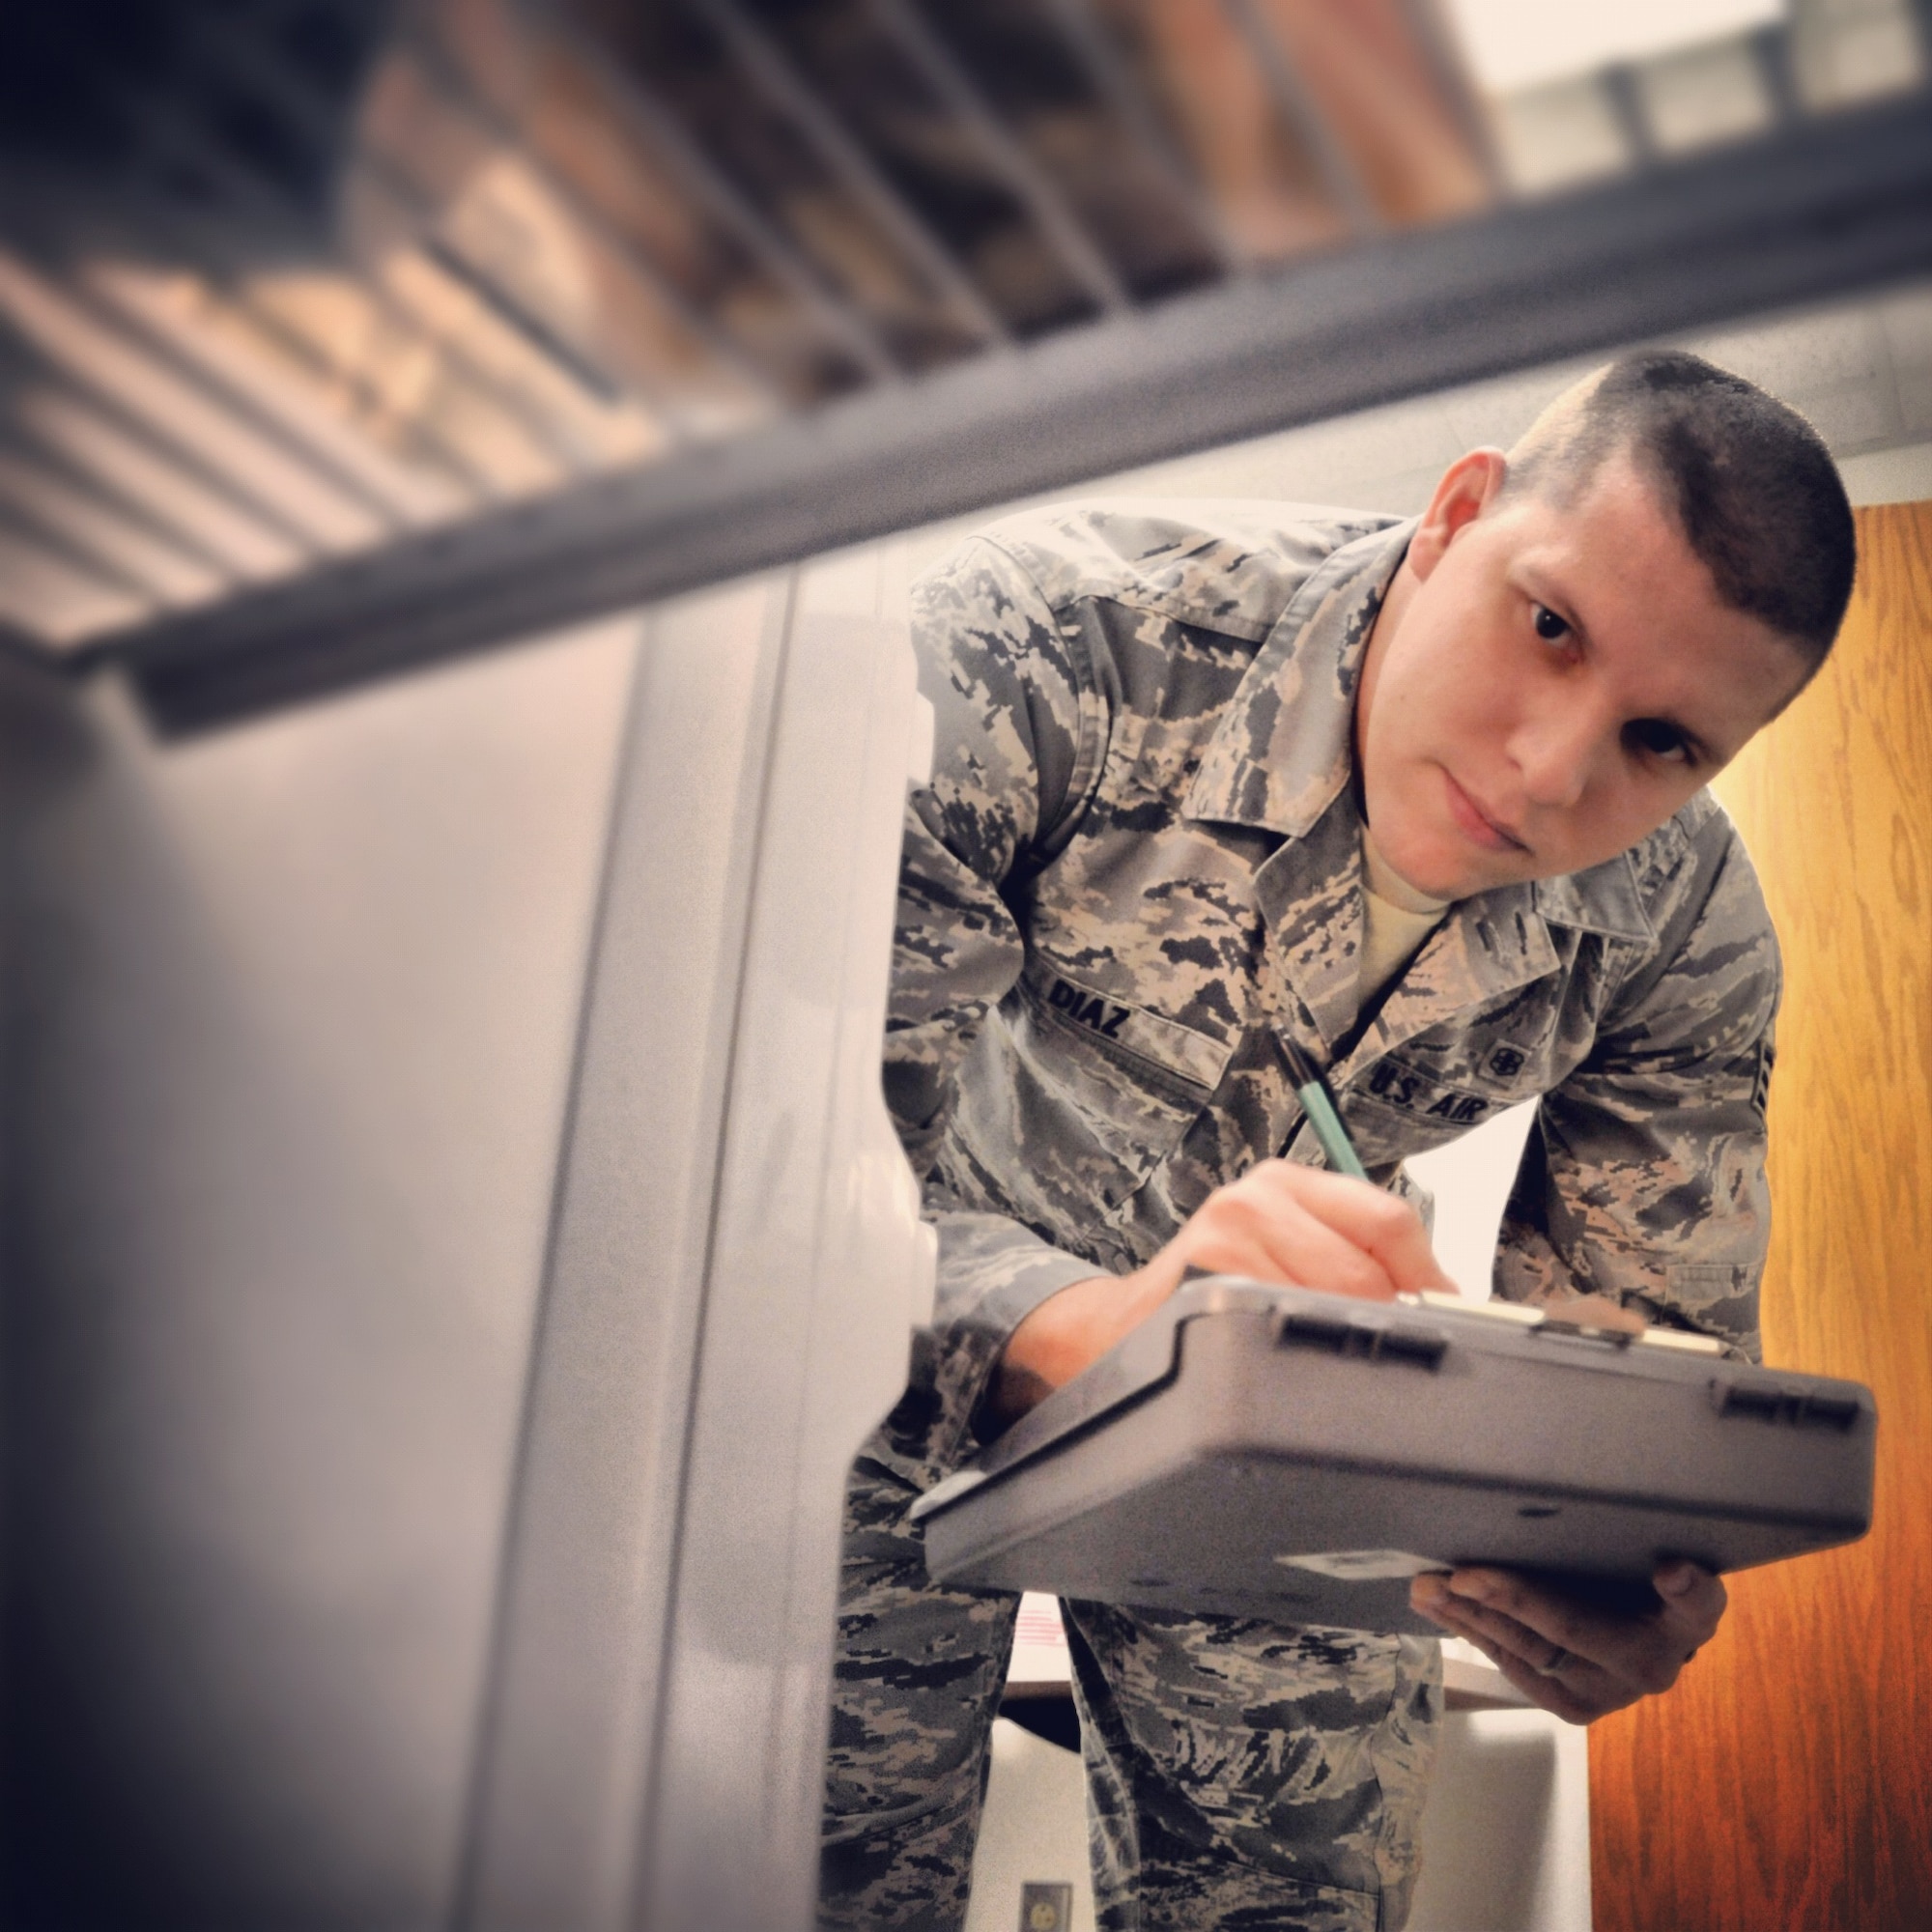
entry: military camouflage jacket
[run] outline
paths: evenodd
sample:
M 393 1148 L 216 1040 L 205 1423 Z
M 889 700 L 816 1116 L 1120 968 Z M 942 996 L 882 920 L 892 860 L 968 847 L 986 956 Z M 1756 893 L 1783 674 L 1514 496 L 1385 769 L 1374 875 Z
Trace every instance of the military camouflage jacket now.
M 1398 1163 L 1532 1095 L 1542 1103 L 1502 1228 L 1495 1290 L 1527 1300 L 1572 1285 L 1756 1351 L 1756 1286 L 1767 1238 L 1764 1112 L 1780 968 L 1768 916 L 1738 835 L 1707 793 L 1625 855 L 1580 874 L 1489 892 L 1455 905 L 1378 1008 L 1357 1013 L 1357 955 L 1364 919 L 1350 717 L 1361 652 L 1412 526 L 1261 502 L 1068 506 L 1009 521 L 975 539 L 919 585 L 914 607 L 922 683 L 937 713 L 935 771 L 909 809 L 887 1053 L 887 1094 L 941 1231 L 939 1307 L 891 1435 L 904 1474 L 924 1481 L 963 1454 L 989 1370 L 1018 1320 L 1060 1286 L 1148 1260 L 1214 1188 L 1271 1153 L 1320 1163 L 1283 1060 L 1284 1035 L 1326 1066 L 1371 1175 L 1400 1185 Z

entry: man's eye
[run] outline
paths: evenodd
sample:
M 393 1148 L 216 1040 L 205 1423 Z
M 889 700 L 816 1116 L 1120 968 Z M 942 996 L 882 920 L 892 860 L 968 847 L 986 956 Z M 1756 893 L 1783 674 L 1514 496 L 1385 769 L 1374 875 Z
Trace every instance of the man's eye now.
M 1570 634 L 1572 628 L 1567 620 L 1546 607 L 1538 605 L 1534 607 L 1534 625 L 1537 635 L 1546 641 L 1552 642 L 1558 641 Z
M 1688 762 L 1690 755 L 1689 744 L 1677 727 L 1660 720 L 1636 720 L 1626 727 L 1627 737 L 1636 748 L 1651 757 L 1679 762 Z

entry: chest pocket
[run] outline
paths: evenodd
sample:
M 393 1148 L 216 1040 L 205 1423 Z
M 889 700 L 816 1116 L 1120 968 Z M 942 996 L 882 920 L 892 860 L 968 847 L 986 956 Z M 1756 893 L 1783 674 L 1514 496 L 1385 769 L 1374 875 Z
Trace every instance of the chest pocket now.
M 1090 1228 L 1127 1199 L 1180 1138 L 1211 1095 L 1232 1054 L 1232 1046 L 1136 1003 L 1113 997 L 1037 959 L 987 1028 L 963 1080 L 957 1122 L 975 1163 L 1024 1219 L 1069 1233 Z

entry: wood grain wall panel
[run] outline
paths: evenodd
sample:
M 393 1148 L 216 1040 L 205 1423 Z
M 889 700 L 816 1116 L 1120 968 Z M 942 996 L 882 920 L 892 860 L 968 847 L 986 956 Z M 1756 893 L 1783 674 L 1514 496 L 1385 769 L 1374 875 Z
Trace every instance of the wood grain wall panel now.
M 1726 1625 L 1671 1694 L 1598 1723 L 1591 1735 L 1594 1889 L 1599 1932 L 1925 1932 L 1932 1924 L 1932 503 L 1861 511 L 1861 584 L 1837 649 L 1812 689 L 1741 757 L 1716 787 L 1748 840 L 1781 940 L 1788 973 L 1771 1113 L 1775 1226 L 1762 1312 L 1768 1360 L 1857 1378 L 1874 1388 L 1880 1412 L 1876 1526 L 1859 1546 L 1734 1577 Z

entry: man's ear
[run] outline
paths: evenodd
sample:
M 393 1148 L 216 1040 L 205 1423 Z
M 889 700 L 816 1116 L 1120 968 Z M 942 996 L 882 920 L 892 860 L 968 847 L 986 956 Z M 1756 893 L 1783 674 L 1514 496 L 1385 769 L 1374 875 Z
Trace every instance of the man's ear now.
M 1426 579 L 1458 536 L 1499 498 L 1509 468 L 1503 451 L 1487 446 L 1467 452 L 1445 470 L 1410 542 L 1406 561 L 1418 578 Z

